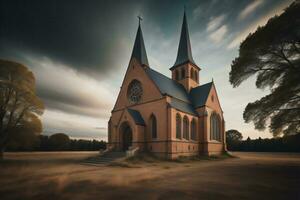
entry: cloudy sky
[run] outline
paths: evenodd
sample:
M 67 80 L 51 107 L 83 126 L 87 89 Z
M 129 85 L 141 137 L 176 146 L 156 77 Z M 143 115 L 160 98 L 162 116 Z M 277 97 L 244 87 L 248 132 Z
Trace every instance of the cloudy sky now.
M 169 68 L 174 64 L 177 53 L 184 7 L 186 5 L 187 16 L 194 60 L 202 69 L 200 73 L 200 83 L 203 84 L 214 79 L 225 117 L 227 129 L 236 129 L 241 131 L 245 137 L 271 137 L 269 131 L 259 132 L 254 129 L 253 124 L 244 123 L 242 116 L 246 104 L 266 95 L 269 91 L 262 91 L 255 88 L 254 78 L 250 79 L 237 88 L 233 88 L 229 83 L 229 74 L 231 61 L 238 55 L 238 48 L 241 41 L 251 32 L 255 31 L 258 26 L 263 26 L 271 16 L 282 13 L 283 9 L 290 4 L 293 0 L 187 0 L 115 1 L 111 0 L 107 1 L 52 0 L 47 1 L 33 0 L 0 0 L 0 58 L 9 59 L 20 62 L 28 66 L 35 74 L 37 81 L 37 93 L 44 101 L 46 105 L 46 111 L 42 118 L 44 126 L 44 134 L 50 134 L 58 132 L 64 132 L 75 138 L 85 138 L 106 139 L 107 122 L 119 91 L 122 79 L 128 65 L 138 24 L 137 15 L 143 16 L 142 28 L 150 66 L 165 75 L 170 76 Z

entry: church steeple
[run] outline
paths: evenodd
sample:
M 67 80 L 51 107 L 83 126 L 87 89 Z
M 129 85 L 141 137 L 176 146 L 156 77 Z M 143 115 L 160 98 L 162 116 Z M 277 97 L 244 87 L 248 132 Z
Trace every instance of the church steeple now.
M 144 65 L 149 66 L 149 65 L 148 61 L 145 47 L 140 22 L 142 19 L 141 17 L 137 17 L 139 18 L 139 24 L 138 28 L 134 45 L 131 57 L 131 59 L 133 58 L 137 59 L 140 63 L 140 64 Z
M 184 10 L 183 20 L 180 39 L 179 44 L 177 56 L 175 63 L 170 69 L 172 72 L 172 79 L 183 85 L 188 92 L 193 88 L 198 86 L 199 84 L 199 73 L 200 69 L 195 63 L 193 59 L 190 40 L 189 35 L 187 20 L 185 11 Z
M 185 63 L 188 62 L 195 64 L 192 54 L 191 45 L 189 35 L 188 26 L 186 16 L 186 14 L 184 10 L 183 22 L 182 24 L 181 35 L 178 50 L 176 62 L 175 61 L 174 67 Z

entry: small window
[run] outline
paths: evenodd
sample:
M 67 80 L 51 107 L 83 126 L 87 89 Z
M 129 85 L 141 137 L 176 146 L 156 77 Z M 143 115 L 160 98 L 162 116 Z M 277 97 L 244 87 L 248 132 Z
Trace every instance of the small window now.
M 179 81 L 177 80 L 179 80 L 179 74 L 178 70 L 175 70 L 175 80 Z
M 198 80 L 198 75 L 196 69 L 194 72 L 194 77 L 197 82 Z
M 191 138 L 192 140 L 196 140 L 196 121 L 194 118 L 191 122 Z
M 181 79 L 184 79 L 185 77 L 185 69 L 181 69 Z
M 211 95 L 211 101 L 214 102 L 214 95 Z
M 189 121 L 187 116 L 184 116 L 183 121 L 183 138 L 187 140 L 189 140 Z
M 181 139 L 181 125 L 182 121 L 181 123 L 181 118 L 180 114 L 177 113 L 176 116 L 176 137 L 177 139 Z
M 194 79 L 194 71 L 195 70 L 191 69 L 190 74 L 190 78 L 193 79 Z
M 150 118 L 150 125 L 152 138 L 157 138 L 157 122 L 156 117 L 152 114 Z

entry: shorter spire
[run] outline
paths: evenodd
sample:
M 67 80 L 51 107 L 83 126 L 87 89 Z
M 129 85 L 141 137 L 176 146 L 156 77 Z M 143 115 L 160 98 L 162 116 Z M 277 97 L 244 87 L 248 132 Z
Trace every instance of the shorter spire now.
M 175 63 L 174 66 L 177 66 L 184 63 L 188 61 L 194 64 L 195 64 L 194 60 L 193 60 L 191 47 L 189 35 L 188 27 L 185 10 L 185 5 L 184 8 L 184 13 L 182 27 L 181 31 L 181 35 L 178 49 L 177 58 Z
M 148 61 L 145 47 L 144 43 L 143 36 L 140 23 L 142 19 L 139 15 L 138 17 L 139 21 L 139 25 L 138 28 L 134 45 L 132 53 L 131 58 L 136 58 L 140 63 L 140 64 L 149 66 L 149 65 Z

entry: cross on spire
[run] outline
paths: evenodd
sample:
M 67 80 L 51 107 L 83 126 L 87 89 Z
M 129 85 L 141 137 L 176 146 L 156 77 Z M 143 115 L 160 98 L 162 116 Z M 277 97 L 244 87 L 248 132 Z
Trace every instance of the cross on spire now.
M 137 16 L 139 21 L 139 25 L 138 28 L 134 45 L 131 58 L 133 58 L 133 57 L 143 65 L 149 66 L 149 65 L 148 61 L 145 47 L 144 43 L 143 36 L 140 24 L 140 22 L 142 19 L 142 17 L 141 16 Z
M 140 22 L 143 20 L 141 16 L 137 16 L 139 21 L 139 26 L 140 24 Z

